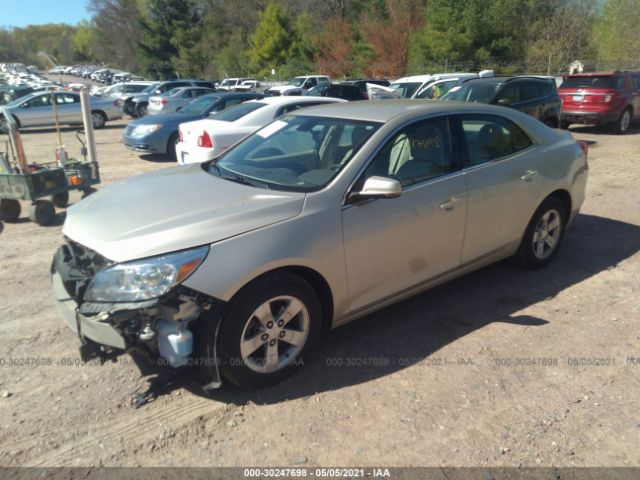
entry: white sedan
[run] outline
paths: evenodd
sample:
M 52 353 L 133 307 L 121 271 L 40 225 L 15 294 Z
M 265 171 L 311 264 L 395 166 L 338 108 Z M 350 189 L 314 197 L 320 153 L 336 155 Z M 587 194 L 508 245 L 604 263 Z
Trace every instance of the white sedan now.
M 186 164 L 206 161 L 214 158 L 245 137 L 269 123 L 278 117 L 287 113 L 301 108 L 325 104 L 346 102 L 345 100 L 325 97 L 285 97 L 270 97 L 259 100 L 245 102 L 219 112 L 207 119 L 184 123 L 179 126 L 179 140 L 176 145 L 176 157 L 179 164 Z
M 203 87 L 178 87 L 168 91 L 164 95 L 152 96 L 149 98 L 148 113 L 150 115 L 154 115 L 162 113 L 173 112 L 186 105 L 194 99 L 204 95 L 214 93 L 214 90 Z

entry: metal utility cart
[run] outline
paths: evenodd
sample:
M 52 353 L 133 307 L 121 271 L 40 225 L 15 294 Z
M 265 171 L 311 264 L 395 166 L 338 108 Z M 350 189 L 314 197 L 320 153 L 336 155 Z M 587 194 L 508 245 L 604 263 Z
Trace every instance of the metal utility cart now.
M 7 134 L 6 152 L 0 152 L 0 221 L 11 223 L 19 219 L 21 212 L 20 200 L 30 201 L 29 218 L 40 225 L 46 225 L 52 222 L 55 217 L 55 207 L 63 208 L 67 206 L 70 191 L 77 190 L 83 192 L 83 197 L 95 191 L 92 186 L 100 183 L 100 175 L 97 162 L 86 162 L 86 145 L 76 133 L 76 136 L 82 145 L 82 151 L 85 161 L 71 160 L 63 166 L 54 163 L 27 164 L 19 132 L 13 118 L 2 109 L 0 116 L 0 131 Z M 44 199 L 51 196 L 51 200 Z

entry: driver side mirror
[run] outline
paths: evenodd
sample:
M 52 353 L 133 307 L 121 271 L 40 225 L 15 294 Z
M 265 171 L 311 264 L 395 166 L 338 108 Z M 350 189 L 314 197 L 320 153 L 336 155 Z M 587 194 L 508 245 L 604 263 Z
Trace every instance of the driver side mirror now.
M 399 180 L 391 178 L 378 176 L 372 176 L 367 179 L 360 192 L 353 192 L 350 194 L 348 199 L 350 203 L 353 203 L 370 199 L 385 198 L 396 198 L 400 196 L 402 192 L 402 186 Z
M 511 105 L 511 100 L 507 98 L 503 98 L 499 100 L 498 101 L 498 105 L 507 107 Z

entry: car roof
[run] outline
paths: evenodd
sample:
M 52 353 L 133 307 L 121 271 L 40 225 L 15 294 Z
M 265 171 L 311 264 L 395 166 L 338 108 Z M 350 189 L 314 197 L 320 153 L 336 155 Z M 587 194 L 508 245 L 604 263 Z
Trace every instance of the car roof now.
M 261 99 L 252 100 L 259 102 L 264 103 L 268 105 L 286 105 L 294 103 L 311 103 L 321 101 L 326 101 L 324 97 L 291 95 L 292 96 L 268 96 Z
M 484 104 L 448 101 L 444 102 L 404 99 L 394 99 L 390 100 L 375 100 L 363 102 L 350 102 L 318 106 L 300 114 L 305 115 L 335 117 L 384 123 L 405 116 L 409 117 L 445 113 L 455 113 L 459 110 L 463 110 L 467 113 L 504 113 L 505 108 Z
M 416 75 L 412 76 L 402 77 L 390 83 L 396 84 L 399 83 L 403 83 L 424 82 L 434 80 L 438 80 L 453 77 L 462 77 L 474 75 L 476 74 L 465 72 L 459 72 L 457 73 L 454 72 L 450 73 L 436 73 L 432 74 Z

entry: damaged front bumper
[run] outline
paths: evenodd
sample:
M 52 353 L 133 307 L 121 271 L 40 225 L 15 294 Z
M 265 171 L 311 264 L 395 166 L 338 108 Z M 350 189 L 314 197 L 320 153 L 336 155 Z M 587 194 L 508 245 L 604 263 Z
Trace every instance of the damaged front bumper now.
M 82 300 L 92 277 L 103 268 L 109 267 L 112 263 L 94 252 L 76 243 L 69 241 L 55 253 L 51 268 L 52 289 L 59 309 L 65 321 L 78 336 L 81 343 L 80 352 L 83 360 L 98 357 L 103 359 L 112 358 L 133 348 L 142 349 L 153 356 L 162 357 L 169 366 L 206 365 L 209 376 L 207 380 L 210 385 L 220 384 L 215 348 L 222 302 L 195 291 L 179 286 L 162 297 L 144 301 L 125 303 L 93 303 Z M 211 338 L 213 346 L 199 347 L 198 337 L 206 334 L 206 338 Z

